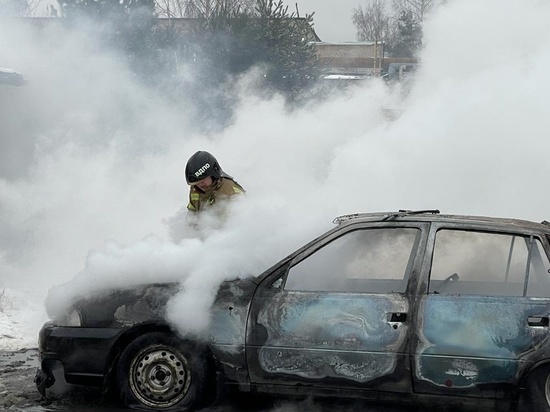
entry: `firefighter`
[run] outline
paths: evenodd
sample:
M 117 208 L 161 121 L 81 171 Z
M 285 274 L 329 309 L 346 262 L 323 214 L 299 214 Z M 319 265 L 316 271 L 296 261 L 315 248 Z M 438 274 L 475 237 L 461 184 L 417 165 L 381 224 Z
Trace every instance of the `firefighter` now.
M 221 168 L 216 158 L 208 152 L 204 151 L 198 151 L 192 156 L 188 160 L 185 171 L 186 181 L 190 186 L 188 211 L 193 212 L 200 212 L 222 200 L 227 199 L 232 196 L 246 192 L 233 178 L 225 173 Z

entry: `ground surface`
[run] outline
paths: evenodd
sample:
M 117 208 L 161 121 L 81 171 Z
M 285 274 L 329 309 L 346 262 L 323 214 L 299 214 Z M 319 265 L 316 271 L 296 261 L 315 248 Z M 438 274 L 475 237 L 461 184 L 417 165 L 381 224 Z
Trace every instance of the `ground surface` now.
M 104 399 L 99 390 L 79 387 L 72 387 L 70 391 L 49 400 L 43 399 L 35 387 L 34 378 L 39 363 L 37 349 L 16 351 L 0 351 L 0 411 L 42 412 L 51 411 L 91 412 L 95 411 L 108 412 L 123 411 L 119 404 L 112 400 Z M 303 401 L 281 401 L 276 399 L 266 400 L 254 403 L 236 398 L 231 398 L 222 404 L 213 406 L 204 410 L 211 412 L 301 412 L 305 410 L 309 412 L 353 412 L 356 405 L 349 404 L 343 405 L 328 401 L 317 402 L 309 400 Z M 364 404 L 361 409 L 370 412 L 404 412 L 403 407 L 390 406 L 384 405 L 370 406 L 366 409 Z M 407 411 L 419 411 L 422 409 L 408 408 Z
M 40 406 L 41 396 L 36 389 L 33 379 L 38 365 L 38 353 L 34 350 L 28 351 L 0 352 L 0 410 L 28 407 Z

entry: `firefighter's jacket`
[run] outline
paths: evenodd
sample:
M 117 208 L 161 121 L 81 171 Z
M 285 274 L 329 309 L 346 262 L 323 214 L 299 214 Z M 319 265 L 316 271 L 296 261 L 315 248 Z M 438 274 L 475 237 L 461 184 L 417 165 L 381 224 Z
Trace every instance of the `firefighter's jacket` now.
M 188 211 L 198 212 L 214 204 L 218 201 L 223 200 L 235 195 L 244 193 L 246 191 L 235 181 L 228 177 L 222 177 L 216 181 L 204 192 L 196 186 L 191 186 L 189 194 L 189 203 L 187 207 Z

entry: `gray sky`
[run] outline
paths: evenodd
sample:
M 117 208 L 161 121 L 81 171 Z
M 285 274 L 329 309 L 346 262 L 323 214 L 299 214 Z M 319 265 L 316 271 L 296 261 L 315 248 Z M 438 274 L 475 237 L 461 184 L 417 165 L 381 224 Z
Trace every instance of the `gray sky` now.
M 356 32 L 352 22 L 352 15 L 353 9 L 365 4 L 365 0 L 286 0 L 283 2 L 289 6 L 289 11 L 294 11 L 297 2 L 300 15 L 310 14 L 314 12 L 314 27 L 321 40 L 327 42 L 343 42 L 356 41 Z

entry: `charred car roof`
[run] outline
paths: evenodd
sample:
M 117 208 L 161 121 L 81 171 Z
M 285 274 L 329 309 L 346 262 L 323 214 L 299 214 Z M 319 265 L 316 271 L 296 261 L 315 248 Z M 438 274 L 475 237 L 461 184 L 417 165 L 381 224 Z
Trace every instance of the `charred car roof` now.
M 500 225 L 513 226 L 520 226 L 524 228 L 531 228 L 534 230 L 546 232 L 550 234 L 550 222 L 545 220 L 539 223 L 527 220 L 511 218 L 446 214 L 441 214 L 438 209 L 430 209 L 426 210 L 400 210 L 396 212 L 383 212 L 365 213 L 349 214 L 336 217 L 332 222 L 338 225 L 351 224 L 362 222 L 389 221 L 427 221 L 432 222 L 463 223 L 467 222 L 485 225 L 496 226 Z

